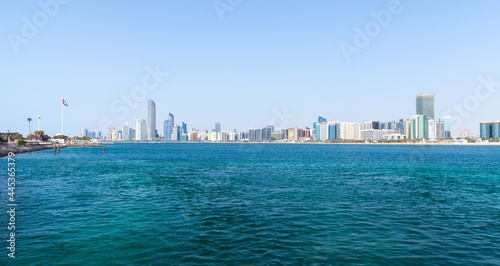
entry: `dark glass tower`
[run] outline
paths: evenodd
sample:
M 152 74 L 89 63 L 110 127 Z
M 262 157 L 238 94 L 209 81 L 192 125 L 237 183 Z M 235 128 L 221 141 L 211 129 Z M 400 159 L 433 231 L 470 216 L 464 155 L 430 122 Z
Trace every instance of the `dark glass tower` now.
M 435 120 L 434 105 L 435 94 L 431 93 L 419 93 L 421 94 L 417 94 L 416 101 L 416 114 L 419 115 L 423 115 L 427 116 L 427 119 L 431 120 Z

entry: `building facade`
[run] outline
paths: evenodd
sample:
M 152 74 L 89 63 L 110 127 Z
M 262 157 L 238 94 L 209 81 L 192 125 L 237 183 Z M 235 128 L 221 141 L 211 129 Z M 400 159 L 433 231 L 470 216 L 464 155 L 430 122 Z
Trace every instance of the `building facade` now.
M 148 112 L 147 131 L 147 138 L 148 140 L 152 140 L 156 139 L 156 106 L 154 101 L 150 99 L 148 101 Z
M 416 95 L 416 114 L 419 115 L 424 115 L 429 119 L 435 119 L 434 112 L 434 104 L 435 94 L 431 93 L 421 93 Z
M 147 140 L 147 133 L 146 127 L 147 127 L 145 119 L 137 119 L 136 124 L 136 133 L 135 140 L 140 141 Z

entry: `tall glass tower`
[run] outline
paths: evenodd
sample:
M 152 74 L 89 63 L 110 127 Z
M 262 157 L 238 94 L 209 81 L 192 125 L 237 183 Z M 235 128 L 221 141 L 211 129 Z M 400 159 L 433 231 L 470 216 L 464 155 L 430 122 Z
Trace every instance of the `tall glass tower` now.
M 169 113 L 168 118 L 168 120 L 165 120 L 164 123 L 164 140 L 169 141 L 173 140 L 172 139 L 173 130 L 174 124 L 174 115 L 171 113 Z
M 156 108 L 155 103 L 153 100 L 149 99 L 148 102 L 148 109 L 147 134 L 147 138 L 148 140 L 152 140 L 156 139 Z
M 419 93 L 421 94 L 417 94 L 416 101 L 416 114 L 419 115 L 424 115 L 430 120 L 435 120 L 434 105 L 435 94 L 431 93 Z

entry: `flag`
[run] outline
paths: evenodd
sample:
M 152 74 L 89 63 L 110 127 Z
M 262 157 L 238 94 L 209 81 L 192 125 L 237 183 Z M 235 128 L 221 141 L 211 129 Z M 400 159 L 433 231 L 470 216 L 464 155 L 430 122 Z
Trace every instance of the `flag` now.
M 68 106 L 67 102 L 63 99 L 62 100 L 63 105 Z

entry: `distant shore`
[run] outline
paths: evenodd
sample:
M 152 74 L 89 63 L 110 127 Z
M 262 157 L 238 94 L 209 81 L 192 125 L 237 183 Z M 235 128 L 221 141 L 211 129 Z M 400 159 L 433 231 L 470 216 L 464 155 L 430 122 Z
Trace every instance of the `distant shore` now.
M 102 145 L 96 144 L 59 144 L 55 143 L 57 144 L 35 144 L 24 146 L 20 146 L 13 144 L 0 145 L 0 157 L 2 157 L 6 156 L 11 152 L 15 153 L 13 154 L 27 153 L 44 150 L 48 150 L 65 148 L 70 147 L 99 147 Z

